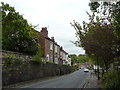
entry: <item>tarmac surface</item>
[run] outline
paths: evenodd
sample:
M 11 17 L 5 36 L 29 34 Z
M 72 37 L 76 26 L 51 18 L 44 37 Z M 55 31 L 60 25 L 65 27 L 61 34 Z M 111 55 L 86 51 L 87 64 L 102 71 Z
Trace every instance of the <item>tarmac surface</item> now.
M 34 83 L 30 85 L 26 85 L 22 87 L 19 88 L 81 88 L 86 81 L 89 76 L 90 76 L 90 72 L 84 72 L 83 70 L 79 70 L 77 71 L 76 71 L 70 74 L 66 75 L 56 78 L 48 80 L 42 81 L 43 82 Z
M 20 88 L 18 89 L 22 88 L 20 89 L 25 88 L 30 88 L 28 89 L 33 88 L 70 88 L 68 89 L 73 88 L 78 88 L 82 89 L 91 88 L 91 89 L 95 88 L 99 88 L 99 89 L 103 88 L 103 82 L 102 80 L 98 80 L 97 76 L 96 75 L 92 70 L 89 72 L 84 72 L 83 70 L 80 70 L 76 71 L 70 74 L 57 77 L 46 80 L 41 81 L 41 79 L 39 82 L 39 80 L 36 82 L 27 83 L 22 85 L 19 85 L 16 87 L 13 88 Z

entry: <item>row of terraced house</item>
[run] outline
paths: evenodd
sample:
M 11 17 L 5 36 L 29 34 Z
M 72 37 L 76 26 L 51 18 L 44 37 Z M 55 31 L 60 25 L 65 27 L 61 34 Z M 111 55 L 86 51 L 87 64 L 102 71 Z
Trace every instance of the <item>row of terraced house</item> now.
M 63 49 L 60 45 L 57 44 L 57 41 L 56 43 L 54 37 L 49 38 L 48 35 L 48 31 L 46 27 L 42 28 L 42 30 L 40 32 L 40 36 L 39 40 L 42 50 L 43 48 L 44 54 L 44 60 L 47 62 L 49 62 L 62 65 L 70 65 L 71 67 L 71 59 L 68 55 L 68 53 L 64 50 Z

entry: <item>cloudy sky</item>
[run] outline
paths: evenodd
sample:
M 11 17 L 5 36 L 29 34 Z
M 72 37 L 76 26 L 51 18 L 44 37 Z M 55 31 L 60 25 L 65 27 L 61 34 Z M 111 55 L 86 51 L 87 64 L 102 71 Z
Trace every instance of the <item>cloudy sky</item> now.
M 85 20 L 86 21 L 88 21 L 88 14 L 87 16 L 86 11 L 90 12 L 88 4 L 89 2 L 89 0 L 1 0 L 1 1 L 9 4 L 14 7 L 15 7 L 16 11 L 23 15 L 25 19 L 27 19 L 29 23 L 33 24 L 34 25 L 39 25 L 37 30 L 40 31 L 42 27 L 47 27 L 48 29 L 49 37 L 50 37 L 54 36 L 55 40 L 59 45 L 63 47 L 65 51 L 66 51 L 70 54 L 75 54 L 79 55 L 80 54 L 84 54 L 84 50 L 81 48 L 77 47 L 69 41 L 74 41 L 76 40 L 75 36 L 75 32 L 74 28 L 70 25 L 70 22 L 73 22 L 73 20 L 77 21 L 81 23 Z

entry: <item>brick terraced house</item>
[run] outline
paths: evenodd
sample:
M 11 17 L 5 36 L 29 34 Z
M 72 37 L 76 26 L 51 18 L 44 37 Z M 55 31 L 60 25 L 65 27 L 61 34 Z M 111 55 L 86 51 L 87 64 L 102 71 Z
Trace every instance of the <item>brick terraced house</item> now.
M 42 29 L 40 33 L 40 38 L 39 39 L 40 45 L 44 52 L 44 58 L 46 62 L 51 62 L 52 63 L 64 65 L 69 65 L 67 64 L 71 65 L 71 61 L 69 57 L 68 59 L 68 53 L 65 51 L 64 51 L 62 47 L 59 47 L 61 46 L 57 44 L 57 41 L 56 43 L 54 37 L 49 38 L 48 35 L 48 31 L 46 27 L 42 28 Z

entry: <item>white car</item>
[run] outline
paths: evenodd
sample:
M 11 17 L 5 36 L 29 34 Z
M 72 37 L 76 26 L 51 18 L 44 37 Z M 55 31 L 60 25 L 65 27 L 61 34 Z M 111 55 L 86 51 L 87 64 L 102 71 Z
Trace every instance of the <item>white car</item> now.
M 85 68 L 84 67 L 84 72 L 89 72 L 89 69 Z

